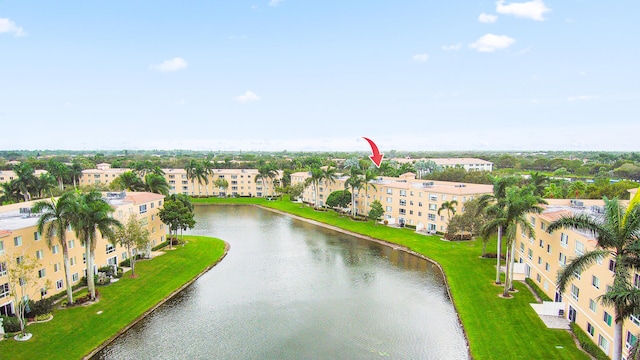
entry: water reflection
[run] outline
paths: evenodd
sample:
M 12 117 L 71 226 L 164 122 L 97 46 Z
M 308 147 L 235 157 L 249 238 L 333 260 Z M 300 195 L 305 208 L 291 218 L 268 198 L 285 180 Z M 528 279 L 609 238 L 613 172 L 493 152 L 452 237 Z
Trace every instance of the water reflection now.
M 186 358 L 247 359 L 289 359 L 342 358 L 346 359 L 393 358 L 415 359 L 420 358 L 449 359 L 468 358 L 464 338 L 451 304 L 447 298 L 440 273 L 427 261 L 382 245 L 359 239 L 270 212 L 250 207 L 197 207 L 198 226 L 192 232 L 222 238 L 231 243 L 231 250 L 225 260 L 177 296 L 119 338 L 95 358 L 104 359 L 163 359 Z

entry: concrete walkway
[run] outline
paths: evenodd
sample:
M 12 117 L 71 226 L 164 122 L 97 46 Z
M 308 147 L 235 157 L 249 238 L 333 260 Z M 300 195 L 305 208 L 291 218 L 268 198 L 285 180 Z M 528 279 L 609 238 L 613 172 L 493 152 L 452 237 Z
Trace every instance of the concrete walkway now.
M 570 324 L 569 320 L 559 316 L 546 315 L 542 315 L 543 304 L 535 303 L 530 303 L 531 306 L 538 315 L 543 322 L 548 328 L 557 329 L 561 329 L 570 330 Z

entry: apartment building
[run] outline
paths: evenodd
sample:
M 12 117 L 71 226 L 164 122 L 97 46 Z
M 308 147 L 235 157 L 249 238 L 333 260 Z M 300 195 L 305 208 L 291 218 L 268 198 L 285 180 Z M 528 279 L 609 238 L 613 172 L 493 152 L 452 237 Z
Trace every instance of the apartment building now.
M 516 241 L 516 261 L 524 264 L 524 274 L 536 282 L 547 295 L 557 303 L 550 307 L 559 309 L 564 317 L 575 323 L 591 337 L 594 342 L 611 358 L 614 344 L 613 338 L 615 321 L 613 308 L 602 304 L 599 299 L 613 283 L 615 260 L 611 257 L 603 258 L 582 273 L 568 286 L 566 292 L 560 294 L 556 286 L 557 273 L 575 257 L 595 249 L 597 242 L 592 233 L 578 231 L 571 229 L 559 229 L 550 234 L 547 231 L 549 224 L 563 217 L 578 214 L 584 214 L 595 217 L 603 216 L 604 202 L 599 200 L 546 199 L 549 203 L 541 214 L 529 214 L 529 220 L 535 229 L 535 237 L 530 238 L 520 231 Z M 623 340 L 626 346 L 622 353 L 626 358 L 628 351 L 637 340 L 636 336 L 640 331 L 640 314 L 625 321 L 623 327 Z M 640 288 L 640 275 L 635 274 L 632 280 L 633 285 Z
M 17 179 L 17 176 L 13 170 L 0 170 L 0 183 L 4 183 L 9 182 L 15 179 Z M 34 170 L 34 176 L 38 177 L 42 174 L 47 173 L 47 171 L 38 169 L 39 170 Z
M 355 196 L 355 206 L 358 214 L 368 214 L 370 204 L 377 199 L 382 205 L 385 211 L 383 217 L 391 224 L 401 224 L 415 226 L 417 230 L 424 230 L 430 232 L 445 232 L 449 219 L 446 211 L 437 212 L 444 202 L 456 201 L 456 213 L 462 213 L 466 202 L 484 194 L 492 193 L 492 185 L 468 184 L 440 181 L 426 181 L 416 179 L 416 175 L 412 173 L 407 173 L 397 178 L 387 177 L 379 177 L 367 184 L 367 188 L 359 189 Z M 341 175 L 333 182 L 324 181 L 320 182 L 317 191 L 318 206 L 323 206 L 327 198 L 332 192 L 344 189 L 348 176 Z M 316 190 L 314 184 L 309 184 L 305 189 L 301 197 L 303 202 L 313 205 L 316 200 Z M 292 185 L 305 182 L 311 175 L 307 172 L 298 172 L 291 175 L 291 181 Z
M 51 250 L 37 229 L 38 214 L 31 214 L 30 209 L 36 201 L 0 206 L 0 314 L 4 315 L 14 313 L 13 297 L 9 296 L 10 288 L 15 284 L 10 284 L 7 274 L 7 259 L 29 256 L 36 258 L 41 266 L 37 271 L 43 285 L 48 279 L 51 284 L 49 288 L 32 288 L 27 291 L 31 299 L 37 300 L 66 290 L 62 250 L 59 244 L 54 240 Z M 152 247 L 164 241 L 166 231 L 157 213 L 162 206 L 164 197 L 160 194 L 123 192 L 121 193 L 104 193 L 105 198 L 114 209 L 113 216 L 125 224 L 131 214 L 136 214 L 143 225 L 148 228 L 150 235 L 150 246 Z M 77 284 L 86 273 L 84 245 L 76 236 L 72 229 L 67 229 L 66 240 L 68 244 L 72 285 Z M 99 268 L 107 265 L 115 265 L 127 258 L 126 248 L 111 244 L 98 233 L 96 246 L 93 273 Z
M 282 171 L 279 171 L 274 181 L 267 179 L 256 178 L 259 174 L 258 169 L 213 169 L 213 174 L 207 176 L 207 180 L 188 179 L 186 169 L 162 169 L 170 189 L 170 194 L 182 194 L 194 196 L 236 196 L 259 197 L 274 195 L 277 182 L 282 178 Z M 111 168 L 108 163 L 97 164 L 97 169 L 83 170 L 79 182 L 80 186 L 88 186 L 97 184 L 105 186 L 127 171 L 133 170 L 125 168 Z M 215 184 L 218 179 L 227 181 L 227 187 L 220 187 Z

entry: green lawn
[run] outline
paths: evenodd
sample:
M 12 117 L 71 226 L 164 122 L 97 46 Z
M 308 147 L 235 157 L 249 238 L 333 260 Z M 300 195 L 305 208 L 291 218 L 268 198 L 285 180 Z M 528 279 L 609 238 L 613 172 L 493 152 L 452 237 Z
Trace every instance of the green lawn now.
M 53 321 L 31 325 L 26 329 L 34 335 L 30 341 L 20 342 L 9 339 L 0 342 L 0 359 L 78 359 L 83 357 L 169 295 L 220 259 L 224 252 L 225 244 L 221 240 L 207 237 L 185 236 L 188 244 L 183 247 L 179 246 L 163 255 L 148 261 L 141 261 L 136 264 L 137 279 L 132 279 L 126 274 L 116 283 L 97 288 L 100 294 L 100 301 L 96 304 L 55 311 Z
M 441 241 L 439 237 L 419 235 L 408 229 L 397 229 L 371 223 L 353 221 L 332 211 L 326 212 L 318 212 L 307 206 L 289 201 L 269 201 L 255 199 L 194 199 L 194 203 L 225 204 L 257 204 L 336 226 L 357 233 L 384 240 L 405 246 L 438 262 L 444 269 L 455 304 L 468 337 L 472 356 L 476 359 L 588 359 L 588 356 L 576 347 L 568 331 L 547 329 L 529 305 L 536 300 L 524 284 L 516 282 L 515 286 L 518 291 L 512 299 L 504 299 L 497 297 L 503 290 L 492 283 L 495 278 L 495 259 L 481 259 L 482 241 L 476 241 L 456 243 Z M 495 248 L 495 240 L 487 246 L 490 252 Z

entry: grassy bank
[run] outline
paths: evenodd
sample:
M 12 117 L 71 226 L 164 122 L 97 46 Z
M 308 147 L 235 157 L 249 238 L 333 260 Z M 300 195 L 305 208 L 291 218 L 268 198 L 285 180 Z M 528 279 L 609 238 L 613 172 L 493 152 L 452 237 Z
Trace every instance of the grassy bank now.
M 513 299 L 502 299 L 498 297 L 502 290 L 491 282 L 495 279 L 495 259 L 480 259 L 482 241 L 475 241 L 458 243 L 441 241 L 439 237 L 420 235 L 406 229 L 399 229 L 367 223 L 353 221 L 332 211 L 326 212 L 318 212 L 307 206 L 289 201 L 266 201 L 262 199 L 195 199 L 194 202 L 202 204 L 257 204 L 336 226 L 353 232 L 405 246 L 438 262 L 445 272 L 455 304 L 469 339 L 472 356 L 476 359 L 588 359 L 587 355 L 577 348 L 568 331 L 547 329 L 530 306 L 536 300 L 525 285 L 517 282 L 515 285 L 518 292 Z M 496 246 L 494 242 L 488 245 L 489 251 Z
M 207 237 L 185 236 L 188 244 L 183 247 L 179 246 L 165 254 L 148 261 L 141 261 L 136 264 L 136 279 L 130 279 L 127 273 L 116 283 L 97 288 L 100 294 L 100 301 L 96 304 L 55 311 L 53 321 L 30 325 L 27 331 L 33 333 L 33 338 L 26 342 L 18 342 L 8 338 L 0 343 L 0 359 L 78 359 L 89 353 L 155 305 L 217 261 L 223 256 L 225 245 L 221 240 Z

